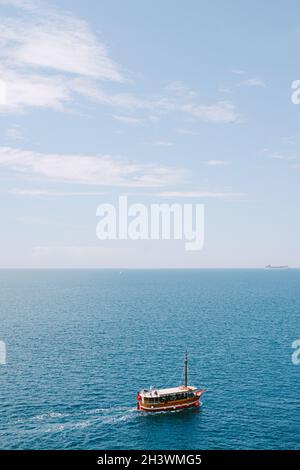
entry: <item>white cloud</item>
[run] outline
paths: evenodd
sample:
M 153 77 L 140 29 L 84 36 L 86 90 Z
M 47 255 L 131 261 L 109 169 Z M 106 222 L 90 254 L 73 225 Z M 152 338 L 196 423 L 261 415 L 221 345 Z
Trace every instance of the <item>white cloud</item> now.
M 182 111 L 191 115 L 196 118 L 207 122 L 222 123 L 232 123 L 238 121 L 238 115 L 235 110 L 235 106 L 230 103 L 226 102 L 218 102 L 218 103 L 210 105 L 184 104 L 181 108 Z
M 121 109 L 140 110 L 151 110 L 156 108 L 159 105 L 150 99 L 146 99 L 140 98 L 130 93 L 124 93 L 110 94 L 98 88 L 94 94 L 94 98 L 97 102 Z
M 159 113 L 167 113 L 171 112 L 188 114 L 197 120 L 216 123 L 229 123 L 238 121 L 239 117 L 233 104 L 227 101 L 221 101 L 211 104 L 199 104 L 197 94 L 186 86 L 180 83 L 179 85 L 174 83 L 169 85 L 168 91 L 167 95 L 157 98 L 152 104 Z
M 9 17 L 2 14 L 0 32 L 0 79 L 5 82 L 7 91 L 7 104 L 0 107 L 0 113 L 21 112 L 29 108 L 48 108 L 63 112 L 72 102 L 81 97 L 115 109 L 114 119 L 133 124 L 142 119 L 156 119 L 169 113 L 187 114 L 196 120 L 215 123 L 230 123 L 238 121 L 239 117 L 232 103 L 222 102 L 203 104 L 199 102 L 197 93 L 182 82 L 172 82 L 160 93 L 156 93 L 145 97 L 122 91 L 112 93 L 103 88 L 104 83 L 113 82 L 124 86 L 126 79 L 120 66 L 111 58 L 106 46 L 93 32 L 87 23 L 74 15 L 50 6 L 43 2 L 29 1 L 23 4 L 17 0 L 4 2 L 18 7 L 26 6 L 21 15 Z M 123 116 L 123 109 L 132 113 L 142 111 L 146 116 Z
M 207 198 L 220 199 L 240 197 L 243 194 L 239 193 L 229 192 L 207 191 L 198 192 L 196 191 L 164 191 L 166 192 L 161 192 L 157 194 L 161 197 L 172 198 Z
M 212 166 L 225 166 L 230 164 L 231 162 L 223 160 L 209 160 L 208 162 L 207 160 L 207 165 Z
M 140 97 L 130 93 L 119 93 L 111 94 L 98 87 L 96 87 L 92 84 L 82 80 L 72 81 L 72 89 L 75 90 L 96 102 L 122 110 L 125 109 L 132 112 L 141 111 L 148 113 L 147 118 L 153 120 L 153 113 L 156 113 L 156 117 L 172 113 L 180 113 L 187 114 L 198 120 L 216 123 L 225 123 L 238 122 L 239 116 L 234 106 L 232 103 L 224 101 L 209 105 L 199 105 L 189 91 L 186 95 L 180 94 L 156 96 L 144 97 Z
M 32 252 L 31 265 L 45 267 L 45 266 L 54 267 L 104 267 L 110 267 L 114 265 L 118 266 L 122 265 L 122 260 L 126 254 L 126 250 L 122 247 L 110 246 L 63 245 L 51 245 L 49 246 L 37 246 L 33 247 Z
M 219 87 L 219 92 L 224 93 L 232 93 L 235 88 L 244 87 L 265 87 L 266 85 L 265 81 L 264 81 L 261 77 L 258 76 L 254 77 L 246 78 L 230 86 L 223 86 L 223 85 Z M 245 75 L 246 71 L 245 73 L 243 70 L 232 70 L 232 73 L 240 76 Z
M 34 6 L 32 1 L 30 0 L 0 0 L 0 5 L 7 5 L 19 8 L 25 9 L 32 9 Z
M 8 18 L 2 18 L 0 34 L 1 46 L 0 57 L 6 61 L 18 67 L 22 66 L 44 68 L 84 76 L 120 82 L 124 80 L 119 67 L 109 56 L 106 46 L 98 40 L 86 22 L 68 13 L 44 6 L 28 15 L 18 19 Z
M 17 126 L 13 126 L 6 129 L 5 133 L 8 138 L 15 140 L 21 140 L 23 137 L 23 131 L 21 127 L 16 125 Z
M 173 185 L 182 181 L 185 176 L 185 171 L 181 169 L 166 167 L 152 164 L 150 165 L 125 162 L 123 159 L 106 155 L 99 156 L 79 155 L 43 154 L 34 152 L 16 149 L 8 147 L 0 147 L 0 167 L 8 169 L 15 172 L 19 172 L 33 176 L 42 177 L 53 181 L 79 184 L 105 186 L 142 187 L 157 187 Z
M 264 87 L 266 86 L 264 80 L 259 77 L 253 77 L 255 78 L 250 78 L 243 81 L 239 83 L 239 86 L 243 86 L 258 87 Z
M 71 100 L 72 88 L 70 83 L 60 76 L 50 77 L 39 75 L 28 75 L 11 71 L 4 70 L 0 68 L 1 77 L 7 82 L 7 97 L 6 104 L 0 107 L 0 113 L 14 112 L 19 110 L 21 111 L 29 107 L 45 107 L 57 110 L 63 110 L 64 104 Z
M 243 193 L 220 191 L 164 191 L 160 192 L 126 192 L 126 196 L 143 197 L 153 197 L 187 199 L 193 198 L 212 199 L 235 199 L 243 197 Z M 15 188 L 8 191 L 9 194 L 17 196 L 40 197 L 87 197 L 108 196 L 110 193 L 102 191 L 62 191 L 39 189 L 29 189 Z
M 112 114 L 113 119 L 120 122 L 127 124 L 133 125 L 137 125 L 141 124 L 142 120 L 134 117 L 129 116 L 119 115 L 114 114 L 113 116 Z
M 181 97 L 189 98 L 193 98 L 197 97 L 197 93 L 189 88 L 185 83 L 177 81 L 173 82 L 171 82 L 165 87 L 166 91 L 172 93 L 170 94 L 175 95 Z
M 110 58 L 107 48 L 96 36 L 86 22 L 69 13 L 53 8 L 42 2 L 1 1 L 2 4 L 8 4 L 25 9 L 20 16 L 9 17 L 2 14 L 0 32 L 0 58 L 1 62 L 0 73 L 1 80 L 6 84 L 7 92 L 6 105 L 0 107 L 0 112 L 5 113 L 19 111 L 28 107 L 46 107 L 62 111 L 66 103 L 74 99 L 76 93 L 92 99 L 100 81 L 124 82 L 125 79 L 119 65 Z
M 85 196 L 90 197 L 108 195 L 104 192 L 95 191 L 91 192 L 92 191 L 55 191 L 40 189 L 27 189 L 15 188 L 8 191 L 8 193 L 14 195 L 18 196 L 41 197 L 77 197 Z
M 292 161 L 297 159 L 297 157 L 293 156 L 278 154 L 271 154 L 273 155 L 269 155 L 269 158 L 277 160 L 286 161 Z
M 234 74 L 238 75 L 242 75 L 246 73 L 244 70 L 238 69 L 233 69 L 230 71 Z
M 198 135 L 197 132 L 193 131 L 189 129 L 183 128 L 177 128 L 176 131 L 178 134 L 185 135 Z
M 167 97 L 163 96 L 159 98 L 149 97 L 151 98 L 140 98 L 134 95 L 127 93 L 122 93 L 111 95 L 99 90 L 94 90 L 93 98 L 100 103 L 112 106 L 120 109 L 124 108 L 132 111 L 141 110 L 149 112 L 155 112 L 161 115 L 167 114 L 173 112 L 188 114 L 198 120 L 216 123 L 229 123 L 238 121 L 238 115 L 233 104 L 228 102 L 220 102 L 210 105 L 199 105 L 188 96 L 179 96 Z
M 156 141 L 154 144 L 154 145 L 164 147 L 169 147 L 173 145 L 173 143 L 168 141 L 158 140 L 160 141 Z

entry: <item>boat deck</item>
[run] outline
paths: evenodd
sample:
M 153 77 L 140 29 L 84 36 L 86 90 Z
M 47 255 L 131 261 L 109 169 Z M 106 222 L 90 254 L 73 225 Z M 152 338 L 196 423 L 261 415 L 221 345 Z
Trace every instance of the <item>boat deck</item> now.
M 197 390 L 197 388 L 192 386 L 184 387 L 186 386 L 180 386 L 176 387 L 163 389 L 158 389 L 144 390 L 140 392 L 141 397 L 145 397 L 150 398 L 163 396 L 168 395 L 185 392 L 188 392 Z

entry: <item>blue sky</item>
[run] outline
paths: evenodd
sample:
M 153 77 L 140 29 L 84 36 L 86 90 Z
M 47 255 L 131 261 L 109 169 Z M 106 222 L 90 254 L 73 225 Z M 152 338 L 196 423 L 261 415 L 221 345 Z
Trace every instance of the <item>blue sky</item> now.
M 300 107 L 291 103 L 291 82 L 300 78 L 297 48 L 300 31 L 298 2 L 290 0 L 288 7 L 278 1 L 201 1 L 173 2 L 64 0 L 48 3 L 32 0 L 0 0 L 0 78 L 6 85 L 6 102 L 0 106 L 0 184 L 1 198 L 0 267 L 261 267 L 268 263 L 300 266 L 299 233 L 300 125 Z M 96 207 L 103 202 L 115 202 L 118 196 L 127 194 L 132 202 L 194 202 L 205 204 L 205 246 L 201 252 L 185 253 L 182 242 L 100 242 L 96 237 Z

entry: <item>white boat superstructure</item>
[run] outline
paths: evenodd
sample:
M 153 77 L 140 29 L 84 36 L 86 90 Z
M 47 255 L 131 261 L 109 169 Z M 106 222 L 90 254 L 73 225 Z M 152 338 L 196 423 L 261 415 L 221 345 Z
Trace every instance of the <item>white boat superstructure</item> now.
M 203 389 L 199 389 L 193 386 L 188 386 L 188 357 L 186 352 L 184 364 L 184 385 L 176 387 L 160 389 L 156 388 L 151 388 L 148 390 L 141 390 L 137 395 L 137 406 L 138 410 L 153 412 L 158 411 L 168 411 L 187 408 L 196 407 L 200 406 L 200 397 L 206 391 Z

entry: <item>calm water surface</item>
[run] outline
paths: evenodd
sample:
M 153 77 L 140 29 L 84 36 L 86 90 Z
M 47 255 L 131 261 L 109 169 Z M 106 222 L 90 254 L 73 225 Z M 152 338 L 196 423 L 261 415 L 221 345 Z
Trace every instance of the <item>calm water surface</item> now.
M 133 449 L 294 449 L 300 447 L 300 367 L 293 366 L 291 360 L 291 343 L 300 337 L 300 270 L 270 272 L 262 270 L 128 271 L 67 270 L 63 271 L 1 271 L 0 276 L 0 338 L 7 344 L 7 365 L 0 367 L 0 449 Z M 187 346 L 190 354 L 190 383 L 209 388 L 203 399 L 203 409 L 151 415 L 139 414 L 135 408 L 136 390 L 154 385 L 159 387 L 176 386 L 181 382 L 183 353 Z

